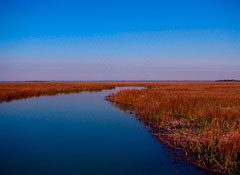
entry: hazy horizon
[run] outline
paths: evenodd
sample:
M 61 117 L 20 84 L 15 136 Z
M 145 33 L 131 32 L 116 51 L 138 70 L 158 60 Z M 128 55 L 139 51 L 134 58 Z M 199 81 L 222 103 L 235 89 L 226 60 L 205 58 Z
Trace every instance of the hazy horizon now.
M 144 0 L 140 2 L 135 0 L 129 1 L 112 1 L 108 0 L 94 1 L 61 0 L 57 2 L 25 0 L 21 1 L 13 0 L 0 1 L 0 81 L 35 81 L 39 80 L 50 81 L 64 81 L 133 80 L 205 80 L 240 79 L 240 2 L 236 0 L 210 0 L 195 1 L 185 0 L 180 2 L 176 0 L 148 1 Z

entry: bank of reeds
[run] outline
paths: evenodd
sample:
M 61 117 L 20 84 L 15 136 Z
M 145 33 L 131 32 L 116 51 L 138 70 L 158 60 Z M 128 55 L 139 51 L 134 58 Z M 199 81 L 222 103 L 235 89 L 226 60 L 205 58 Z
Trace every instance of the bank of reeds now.
M 99 91 L 105 89 L 111 89 L 117 86 L 142 86 L 149 83 L 139 82 L 12 82 L 10 83 L 0 83 L 0 102 L 5 102 L 17 99 L 30 98 L 28 97 L 47 95 L 55 95 L 61 93 L 76 93 L 84 91 Z
M 28 98 L 29 97 L 47 95 L 55 95 L 61 93 L 72 93 L 84 91 L 98 91 L 104 89 L 109 89 L 114 88 L 114 86 L 110 84 L 106 83 L 92 83 L 64 82 L 21 82 L 17 83 L 0 83 L 0 102 L 6 101 L 10 101 L 16 99 Z
M 211 82 L 195 83 L 182 83 L 160 83 L 152 85 L 148 85 L 148 88 L 141 90 L 123 90 L 115 94 L 108 96 L 107 99 L 115 104 L 122 109 L 127 110 L 134 111 L 141 121 L 152 128 L 153 133 L 163 142 L 167 144 L 176 150 L 180 150 L 183 152 L 182 157 L 198 166 L 206 168 L 214 173 L 227 174 L 240 174 L 240 83 L 215 83 Z

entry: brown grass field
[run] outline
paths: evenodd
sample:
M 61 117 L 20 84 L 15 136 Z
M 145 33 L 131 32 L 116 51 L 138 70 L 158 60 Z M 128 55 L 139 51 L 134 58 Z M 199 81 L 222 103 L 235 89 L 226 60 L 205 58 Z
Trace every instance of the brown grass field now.
M 83 91 L 99 91 L 105 89 L 111 89 L 115 87 L 116 86 L 128 86 L 135 85 L 143 86 L 143 83 L 139 83 L 135 82 L 136 83 L 128 82 L 18 82 L 16 83 L 0 83 L 0 102 L 5 102 L 17 99 L 30 98 L 28 97 L 47 95 L 55 95 L 61 93 L 77 93 Z
M 159 140 L 173 148 L 176 151 L 182 152 L 181 156 L 186 160 L 191 162 L 199 166 L 207 169 L 214 173 L 225 174 L 240 174 L 240 83 L 228 82 L 203 82 L 199 83 L 193 82 L 189 82 L 179 83 L 181 82 L 169 83 L 165 82 L 152 85 L 148 85 L 146 89 L 142 90 L 124 90 L 111 95 L 106 98 L 122 109 L 135 112 L 139 119 L 152 129 L 153 133 Z
M 55 95 L 59 93 L 72 93 L 84 91 L 96 91 L 113 88 L 117 86 L 143 86 L 147 88 L 140 90 L 123 90 L 115 94 L 112 94 L 106 98 L 121 109 L 134 112 L 141 121 L 152 129 L 153 134 L 162 142 L 168 145 L 175 151 L 181 152 L 181 157 L 190 162 L 207 169 L 215 173 L 226 174 L 240 174 L 240 82 L 148 82 L 150 83 L 142 82 L 23 82 L 21 83 L 0 83 L 0 102 L 10 101 L 12 100 L 44 95 Z

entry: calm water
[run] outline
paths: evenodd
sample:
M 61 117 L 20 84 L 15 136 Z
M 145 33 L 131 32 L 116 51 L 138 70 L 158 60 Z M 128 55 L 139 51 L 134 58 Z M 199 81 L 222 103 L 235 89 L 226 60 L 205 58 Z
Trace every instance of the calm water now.
M 61 95 L 46 97 L 33 98 L 5 103 L 0 104 L 0 175 L 12 175 L 10 174 L 22 175 L 28 174 L 35 175 L 73 175 L 78 174 L 115 175 L 136 174 L 140 175 L 145 174 L 205 174 L 205 172 L 181 161 L 176 162 L 166 148 L 157 141 L 143 125 L 136 118 L 129 114 L 122 112 L 103 99 L 105 96 L 120 89 L 120 88 L 113 90 L 106 90 L 99 92 L 85 92 L 77 94 Z

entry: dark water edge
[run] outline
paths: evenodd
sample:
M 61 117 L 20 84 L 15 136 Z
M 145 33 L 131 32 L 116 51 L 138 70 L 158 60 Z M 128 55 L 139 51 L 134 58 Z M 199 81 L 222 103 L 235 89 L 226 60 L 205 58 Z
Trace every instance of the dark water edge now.
M 157 139 L 152 136 L 148 129 L 131 114 L 122 111 L 104 100 L 105 96 L 125 88 L 129 89 L 131 87 L 122 87 L 111 90 L 105 90 L 98 92 L 83 92 L 76 94 L 37 97 L 0 104 L 0 174 L 3 175 L 33 175 L 45 175 L 91 174 L 97 175 L 106 174 L 137 174 L 141 175 L 150 174 L 208 174 L 203 170 L 174 157 L 166 146 L 162 145 Z

